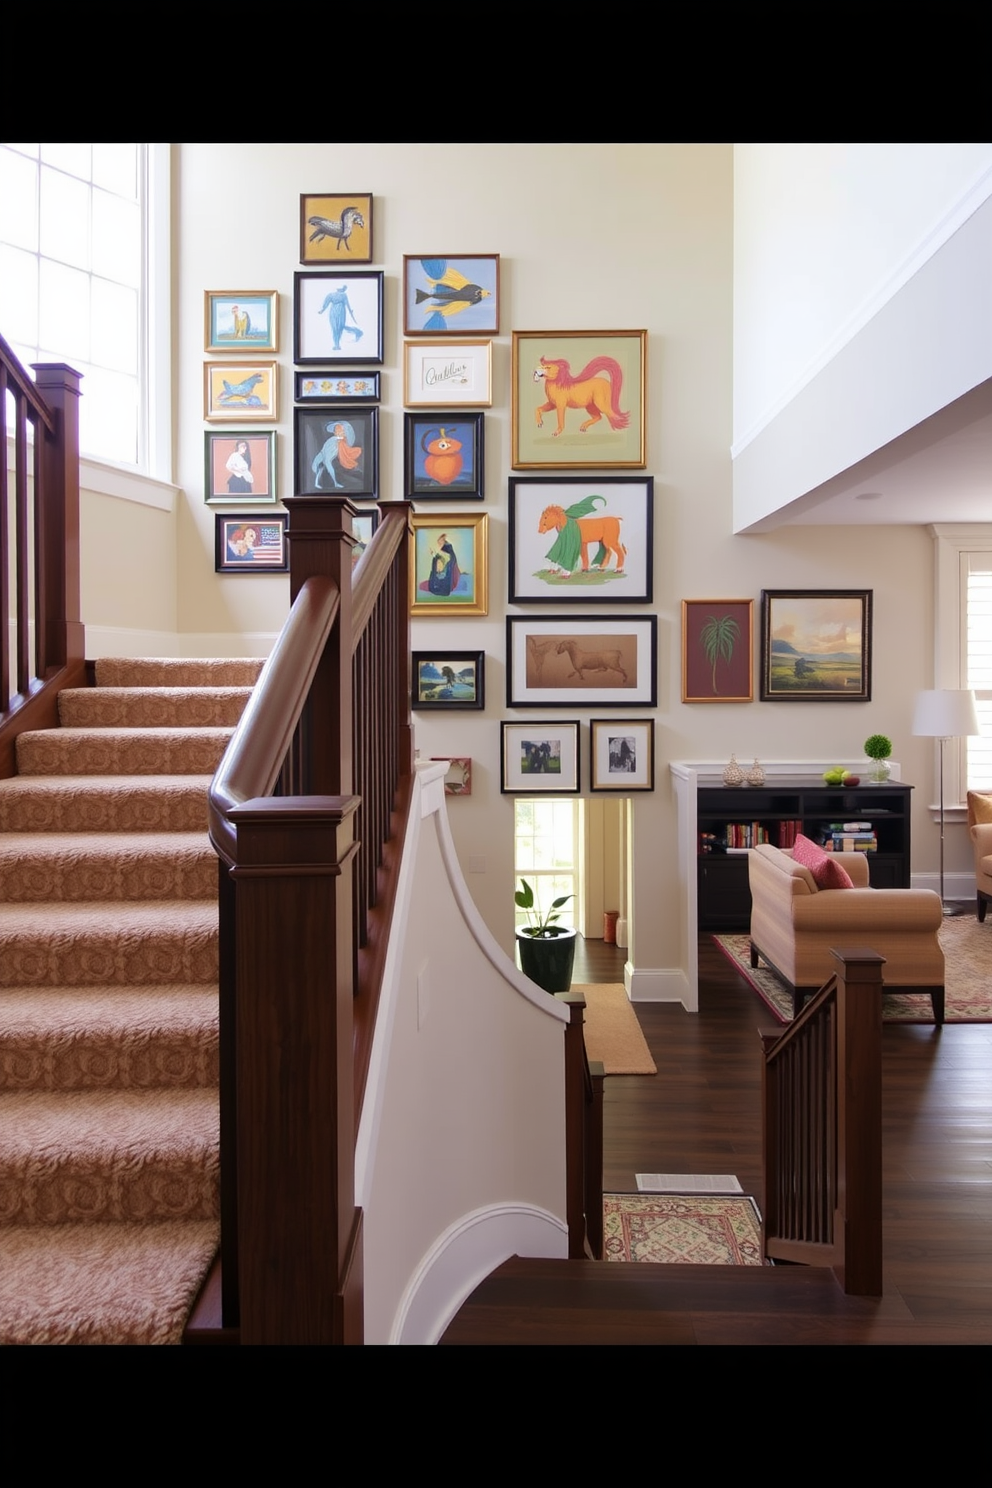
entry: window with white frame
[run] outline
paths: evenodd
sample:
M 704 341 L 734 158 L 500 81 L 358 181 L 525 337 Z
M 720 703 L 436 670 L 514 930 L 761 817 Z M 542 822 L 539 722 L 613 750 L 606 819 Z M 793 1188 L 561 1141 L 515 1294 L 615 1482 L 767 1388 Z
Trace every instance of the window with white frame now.
M 533 890 L 538 911 L 542 914 L 547 912 L 556 898 L 566 894 L 577 896 L 579 890 L 578 847 L 579 842 L 578 819 L 579 804 L 577 800 L 546 796 L 537 798 L 516 798 L 515 803 L 515 840 L 514 867 L 517 880 L 525 878 Z M 518 908 L 515 913 L 515 926 L 520 927 L 533 922 L 532 914 Z M 575 923 L 575 897 L 563 909 L 564 923 Z
M 975 692 L 978 716 L 982 731 L 980 736 L 950 743 L 945 750 L 945 799 L 952 803 L 963 803 L 968 789 L 992 789 L 992 524 L 951 524 L 931 527 L 936 546 L 935 687 L 970 688 Z
M 26 367 L 36 362 L 66 362 L 83 374 L 80 408 L 80 444 L 83 455 L 148 469 L 148 445 L 144 403 L 147 342 L 146 289 L 147 146 L 135 143 L 0 144 L 0 332 Z

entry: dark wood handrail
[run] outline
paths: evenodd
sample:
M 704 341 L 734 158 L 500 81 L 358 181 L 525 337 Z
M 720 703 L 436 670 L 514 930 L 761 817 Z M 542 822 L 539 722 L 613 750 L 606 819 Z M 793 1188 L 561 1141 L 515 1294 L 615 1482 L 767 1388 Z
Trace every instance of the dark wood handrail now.
M 313 576 L 305 581 L 260 676 L 211 786 L 209 797 L 209 835 L 216 852 L 230 866 L 236 861 L 236 831 L 229 812 L 248 801 L 270 796 L 281 773 L 325 647 L 340 607 L 340 593 L 335 583 L 327 577 Z
M 765 1033 L 762 1089 L 765 1201 L 763 1245 L 765 1257 L 788 1262 L 831 1266 L 848 1294 L 882 1295 L 881 1164 L 881 1007 L 883 958 L 868 949 L 834 949 L 838 969 L 785 1032 Z

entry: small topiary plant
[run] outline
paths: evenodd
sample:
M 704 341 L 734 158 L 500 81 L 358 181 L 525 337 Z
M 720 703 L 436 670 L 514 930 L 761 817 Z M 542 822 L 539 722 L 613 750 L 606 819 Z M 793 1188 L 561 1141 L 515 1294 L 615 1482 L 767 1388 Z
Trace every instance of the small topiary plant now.
M 892 754 L 892 741 L 887 737 L 879 732 L 868 737 L 863 745 L 866 757 L 877 760 L 886 759 Z

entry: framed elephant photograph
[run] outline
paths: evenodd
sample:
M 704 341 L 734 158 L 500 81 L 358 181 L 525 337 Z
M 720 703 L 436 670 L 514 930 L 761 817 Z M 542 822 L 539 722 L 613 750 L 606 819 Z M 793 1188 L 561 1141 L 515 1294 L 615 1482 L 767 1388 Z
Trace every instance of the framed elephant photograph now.
M 356 499 L 373 499 L 377 498 L 378 460 L 378 407 L 341 407 L 317 410 L 300 407 L 294 408 L 295 495 L 322 494 L 347 496 Z

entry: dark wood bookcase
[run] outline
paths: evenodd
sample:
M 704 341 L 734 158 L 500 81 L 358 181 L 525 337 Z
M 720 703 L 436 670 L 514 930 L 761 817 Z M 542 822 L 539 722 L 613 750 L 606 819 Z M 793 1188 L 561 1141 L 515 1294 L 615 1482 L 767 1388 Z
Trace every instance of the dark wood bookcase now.
M 721 851 L 719 844 L 727 841 L 730 826 L 763 827 L 773 845 L 787 845 L 791 823 L 816 842 L 827 825 L 855 821 L 871 822 L 878 841 L 878 850 L 867 853 L 871 886 L 879 888 L 910 887 L 911 785 L 898 782 L 849 788 L 829 787 L 812 777 L 777 777 L 760 787 L 725 787 L 717 777 L 699 776 L 697 784 L 697 821 L 698 927 L 707 930 L 745 931 L 749 928 L 751 903 L 748 884 L 747 851 Z M 711 851 L 702 851 L 703 843 L 711 840 Z

